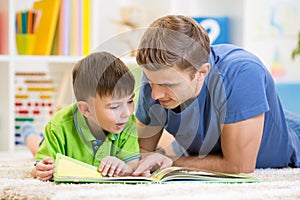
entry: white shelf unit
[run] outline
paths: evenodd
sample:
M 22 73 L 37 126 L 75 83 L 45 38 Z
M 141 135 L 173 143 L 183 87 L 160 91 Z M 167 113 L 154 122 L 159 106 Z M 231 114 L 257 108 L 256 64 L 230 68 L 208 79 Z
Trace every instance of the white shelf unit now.
M 247 47 L 251 47 L 255 53 L 256 49 L 251 44 L 252 40 L 251 29 L 253 21 L 251 21 L 252 16 L 257 14 L 255 11 L 255 4 L 260 0 L 225 0 L 227 1 L 213 0 L 209 1 L 205 0 L 163 0 L 165 1 L 157 0 L 116 0 L 112 1 L 102 0 L 91 0 L 91 50 L 108 50 L 120 57 L 129 65 L 136 65 L 134 59 L 127 57 L 130 53 L 131 48 L 135 48 L 138 44 L 140 35 L 131 34 L 126 26 L 121 25 L 122 19 L 120 15 L 120 7 L 128 7 L 132 6 L 136 8 L 136 12 L 129 18 L 138 24 L 142 28 L 147 26 L 156 18 L 169 14 L 181 14 L 193 17 L 200 16 L 228 16 L 230 21 L 229 27 L 230 37 L 230 42 L 237 45 Z M 72 70 L 73 64 L 81 58 L 79 57 L 47 56 L 20 56 L 16 54 L 15 37 L 15 13 L 20 10 L 31 7 L 34 0 L 0 0 L 0 27 L 1 33 L 0 38 L 2 51 L 0 57 L 0 92 L 0 150 L 13 151 L 16 149 L 14 143 L 14 120 L 15 116 L 14 109 L 14 93 L 15 87 L 14 78 L 16 70 L 31 68 L 34 70 L 39 70 L 39 66 L 43 66 L 47 67 L 51 70 Z M 130 48 L 124 39 L 129 38 L 132 43 Z M 3 43 L 3 38 L 7 38 L 8 42 Z M 71 97 L 72 90 L 70 85 L 69 91 Z M 8 19 L 8 23 L 3 22 L 3 19 Z M 65 101 L 73 101 L 69 99 Z
M 0 151 L 13 151 L 17 149 L 15 145 L 15 73 L 18 71 L 38 71 L 47 69 L 52 72 L 62 73 L 67 70 L 69 75 L 71 76 L 71 71 L 74 64 L 81 58 L 79 57 L 51 56 L 21 56 L 17 54 L 15 42 L 15 15 L 16 11 L 28 9 L 32 7 L 33 0 L 21 1 L 23 0 L 0 0 L 1 7 L 0 10 L 0 24 L 1 34 L 0 43 L 1 47 L 0 56 L 0 91 L 1 89 L 0 98 Z M 71 82 L 68 82 L 69 89 L 67 89 L 64 101 L 68 102 L 72 102 L 72 93 Z
M 0 111 L 1 109 L 0 116 L 0 150 L 9 150 L 13 149 L 13 147 L 14 143 L 12 142 L 11 137 L 12 136 L 14 131 L 13 124 L 13 100 L 12 89 L 11 85 L 13 85 L 12 76 L 12 68 L 11 70 L 9 59 L 1 59 L 0 62 L 0 72 L 1 76 L 0 81 Z
M 11 32 L 10 23 L 9 19 L 11 14 L 11 9 L 10 2 L 6 0 L 0 0 L 1 8 L 0 7 L 1 20 L 0 18 L 1 25 L 0 30 L 1 28 L 1 38 L 0 43 L 1 47 L 0 64 L 0 72 L 1 76 L 0 81 L 0 111 L 1 109 L 0 116 L 0 150 L 9 150 L 13 149 L 14 145 L 11 140 L 11 135 L 13 132 L 13 115 L 12 108 L 13 110 L 12 98 L 13 100 L 12 94 L 12 90 L 11 85 L 13 84 L 12 77 L 12 69 L 10 61 L 11 57 L 9 53 L 10 47 L 9 41 L 9 36 Z

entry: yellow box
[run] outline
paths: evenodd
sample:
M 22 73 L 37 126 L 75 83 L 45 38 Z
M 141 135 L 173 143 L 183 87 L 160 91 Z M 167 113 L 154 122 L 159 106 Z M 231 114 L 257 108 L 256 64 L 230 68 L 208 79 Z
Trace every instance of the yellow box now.
M 19 55 L 32 55 L 35 45 L 35 35 L 33 34 L 17 34 L 16 37 L 16 44 L 17 50 Z

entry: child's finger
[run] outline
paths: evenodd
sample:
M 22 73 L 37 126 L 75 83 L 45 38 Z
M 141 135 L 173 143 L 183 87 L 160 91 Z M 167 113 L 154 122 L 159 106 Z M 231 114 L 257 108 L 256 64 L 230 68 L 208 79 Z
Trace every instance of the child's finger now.
M 108 176 L 110 176 L 110 177 L 114 176 L 116 169 L 117 169 L 116 166 L 112 165 L 109 170 Z
M 101 162 L 99 167 L 98 170 L 100 172 L 102 172 L 104 168 L 104 166 L 105 166 L 103 162 Z
M 54 175 L 48 175 L 50 176 L 42 177 L 37 176 L 37 179 L 42 181 L 46 181 L 50 180 L 53 176 Z
M 40 180 L 47 180 L 51 179 L 54 173 L 54 170 L 51 170 L 47 171 L 37 171 L 37 178 Z
M 41 161 L 45 164 L 54 164 L 54 162 L 52 158 L 50 157 L 46 157 Z
M 106 158 L 103 158 L 98 169 L 98 171 L 103 172 L 103 171 L 106 166 L 110 161 L 109 157 L 104 157 Z
M 118 160 L 114 160 L 111 164 L 109 171 L 109 174 L 108 174 L 110 177 L 115 175 L 116 171 L 119 167 L 121 164 Z
M 109 170 L 111 166 L 111 163 L 109 162 L 105 163 L 104 164 L 104 165 L 101 171 L 103 176 L 106 176 L 107 175 Z
M 41 162 L 36 165 L 36 169 L 40 171 L 45 171 L 54 170 L 55 166 L 54 164 L 45 164 L 42 162 Z
M 123 167 L 121 166 L 117 167 L 117 169 L 115 171 L 115 172 L 114 176 L 119 176 L 121 171 L 122 171 Z

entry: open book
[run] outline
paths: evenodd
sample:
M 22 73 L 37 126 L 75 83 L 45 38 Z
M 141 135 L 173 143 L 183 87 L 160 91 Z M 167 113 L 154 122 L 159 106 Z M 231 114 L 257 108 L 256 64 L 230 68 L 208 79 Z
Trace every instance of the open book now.
M 244 174 L 230 174 L 208 171 L 194 169 L 183 167 L 171 167 L 155 170 L 150 177 L 135 177 L 131 176 L 121 177 L 110 177 L 102 176 L 96 167 L 63 155 L 61 154 L 57 154 L 55 164 L 56 164 L 56 168 L 53 181 L 58 182 L 73 182 L 78 183 L 82 182 L 87 183 L 120 183 L 135 184 L 148 183 L 152 184 L 159 183 L 189 182 L 212 183 L 230 183 L 259 182 L 260 180 L 248 175 Z

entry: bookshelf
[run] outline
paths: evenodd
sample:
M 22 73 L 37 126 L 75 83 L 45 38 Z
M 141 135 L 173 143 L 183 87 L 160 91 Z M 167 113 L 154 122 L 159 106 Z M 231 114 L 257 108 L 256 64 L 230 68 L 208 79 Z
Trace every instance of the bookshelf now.
M 155 19 L 161 16 L 172 13 L 189 15 L 190 16 L 199 16 L 203 11 L 203 15 L 227 15 L 233 18 L 237 23 L 241 23 L 242 11 L 235 7 L 243 7 L 241 0 L 234 8 L 228 7 L 219 10 L 211 9 L 214 11 L 210 13 L 205 9 L 210 9 L 209 4 L 203 0 L 199 1 L 191 0 L 187 1 L 173 0 L 162 1 L 158 0 L 149 1 L 145 0 L 140 1 L 130 0 L 118 0 L 114 1 L 98 0 L 90 0 L 91 7 L 90 22 L 90 50 L 108 50 L 121 57 L 126 64 L 132 67 L 136 66 L 135 59 L 130 56 L 131 49 L 137 47 L 140 35 L 131 35 L 129 31 L 128 27 L 124 26 L 124 20 L 132 20 L 140 27 L 145 27 Z M 32 7 L 34 0 L 0 0 L 0 27 L 1 31 L 0 40 L 0 70 L 1 78 L 0 87 L 1 91 L 0 96 L 0 151 L 14 151 L 18 149 L 15 137 L 15 127 L 19 125 L 15 120 L 19 116 L 16 112 L 16 104 L 18 100 L 15 99 L 16 89 L 20 83 L 16 80 L 16 72 L 40 72 L 44 70 L 51 75 L 58 76 L 67 73 L 68 77 L 66 93 L 63 100 L 67 104 L 73 102 L 73 97 L 71 83 L 71 71 L 74 65 L 82 56 L 64 56 L 18 55 L 16 46 L 15 35 L 15 13 Z M 121 14 L 121 8 L 126 8 L 122 11 L 126 11 L 127 7 L 134 7 L 133 16 L 125 16 Z M 241 46 L 243 39 L 242 35 L 238 35 L 233 42 Z M 242 32 L 242 26 L 234 25 L 233 29 Z M 131 46 L 126 40 L 129 38 Z M 230 0 L 231 3 L 237 0 Z M 61 78 L 58 82 L 60 85 Z
M 23 148 L 17 145 L 17 140 L 15 134 L 17 133 L 16 129 L 22 122 L 23 118 L 19 113 L 32 111 L 37 112 L 38 107 L 34 107 L 35 110 L 29 108 L 26 110 L 18 109 L 16 105 L 28 105 L 37 104 L 42 105 L 41 102 L 27 101 L 22 100 L 22 103 L 16 98 L 18 95 L 16 91 L 23 89 L 19 86 L 25 78 L 20 75 L 17 75 L 20 71 L 23 76 L 26 74 L 32 76 L 27 79 L 35 80 L 35 76 L 45 72 L 52 80 L 57 79 L 55 88 L 60 88 L 62 83 L 62 79 L 65 73 L 67 77 L 64 84 L 67 86 L 64 90 L 63 99 L 61 100 L 63 104 L 68 104 L 74 102 L 71 81 L 71 71 L 74 65 L 83 56 L 79 55 L 78 56 L 26 55 L 18 55 L 15 38 L 16 34 L 15 29 L 15 12 L 29 9 L 33 6 L 34 0 L 29 0 L 25 1 L 19 0 L 0 0 L 0 27 L 1 31 L 0 36 L 0 70 L 1 78 L 0 87 L 1 91 L 0 96 L 0 151 L 14 151 Z M 91 6 L 91 22 L 90 20 L 91 28 L 90 38 L 91 43 L 90 52 L 93 48 L 98 47 L 99 42 L 103 41 L 115 32 L 115 28 L 110 28 L 108 36 L 99 34 L 99 33 L 103 33 L 103 26 L 98 25 L 98 18 L 103 19 L 103 16 L 99 16 L 99 11 L 95 6 L 103 7 L 106 1 L 90 0 Z M 129 65 L 134 66 L 135 62 L 133 58 L 129 57 L 124 53 L 122 59 Z M 111 9 L 117 9 L 118 4 L 107 5 Z M 45 117 L 44 121 L 48 120 L 45 113 L 39 119 Z M 46 102 L 42 104 L 49 105 L 54 102 Z M 115 16 L 119 15 L 116 10 Z M 106 20 L 110 22 L 110 17 Z M 26 118 L 32 120 L 29 116 Z
M 200 16 L 228 16 L 230 20 L 229 27 L 230 36 L 229 41 L 234 44 L 245 47 L 252 47 L 255 52 L 255 48 L 251 44 L 252 37 L 251 32 L 251 17 L 256 14 L 253 9 L 258 0 L 228 0 L 224 1 L 214 0 L 209 1 L 203 0 L 167 0 L 163 1 L 159 0 L 116 0 L 112 1 L 102 0 L 90 0 L 90 50 L 108 50 L 122 58 L 125 63 L 130 66 L 136 66 L 135 59 L 130 56 L 131 50 L 135 48 L 138 44 L 140 35 L 132 34 L 129 31 L 131 27 L 126 26 L 126 20 L 130 20 L 140 27 L 145 27 L 155 19 L 168 14 L 181 14 L 193 17 Z M 71 72 L 73 66 L 82 56 L 64 56 L 18 55 L 16 47 L 15 36 L 15 12 L 31 8 L 33 4 L 34 0 L 0 0 L 0 76 L 1 74 L 0 83 L 0 150 L 13 151 L 17 149 L 15 143 L 15 128 L 16 124 L 15 120 L 16 116 L 15 110 L 16 72 L 21 71 L 40 72 L 42 69 L 61 77 L 65 72 Z M 63 100 L 66 104 L 73 101 L 71 82 L 69 73 L 67 84 L 66 94 Z M 128 7 L 134 7 L 132 14 L 128 16 L 125 15 Z

